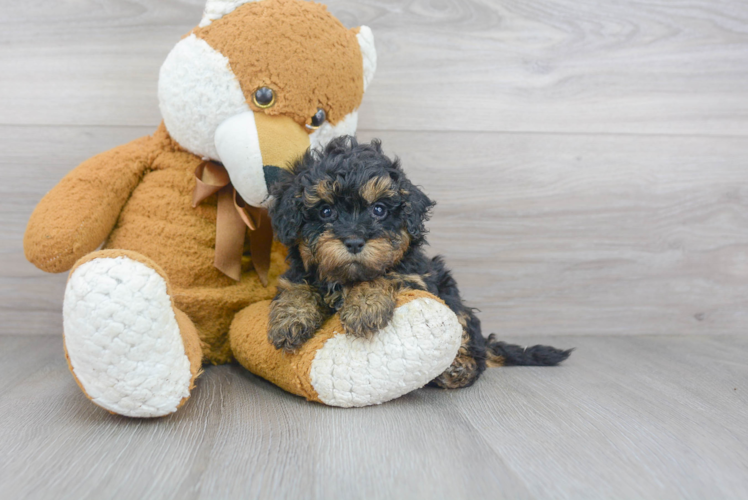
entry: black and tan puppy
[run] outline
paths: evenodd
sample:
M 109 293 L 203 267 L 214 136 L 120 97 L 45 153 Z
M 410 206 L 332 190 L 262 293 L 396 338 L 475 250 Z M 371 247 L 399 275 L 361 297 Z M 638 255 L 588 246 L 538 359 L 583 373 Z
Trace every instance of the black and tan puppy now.
M 370 336 L 385 326 L 393 317 L 398 291 L 408 288 L 425 290 L 441 298 L 456 314 L 464 329 L 462 346 L 452 366 L 431 383 L 447 389 L 470 386 L 488 366 L 513 365 L 555 365 L 568 357 L 570 352 L 544 346 L 525 348 L 498 342 L 492 334 L 487 340 L 482 335 L 479 321 L 471 309 L 463 305 L 456 283 L 440 257 L 428 258 L 423 252 L 426 230 L 424 225 L 434 204 L 422 191 L 407 179 L 397 160 L 392 161 L 382 153 L 380 143 L 360 144 L 351 136 L 334 139 L 323 151 L 311 151 L 298 161 L 291 172 L 270 167 L 266 171 L 274 200 L 269 210 L 278 240 L 288 247 L 288 260 L 290 267 L 281 279 L 278 293 L 271 305 L 269 339 L 276 348 L 293 351 L 314 335 L 315 331 L 332 315 L 338 312 L 347 335 Z

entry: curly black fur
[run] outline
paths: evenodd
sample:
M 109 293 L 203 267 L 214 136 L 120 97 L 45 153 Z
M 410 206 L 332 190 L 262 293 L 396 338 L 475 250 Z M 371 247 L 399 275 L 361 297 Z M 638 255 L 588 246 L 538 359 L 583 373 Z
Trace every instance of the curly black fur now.
M 353 136 L 334 139 L 323 151 L 310 150 L 290 170 L 266 169 L 266 177 L 273 180 L 269 189 L 273 198 L 270 213 L 275 234 L 288 248 L 289 269 L 283 276 L 290 284 L 307 285 L 318 293 L 322 318 L 340 312 L 342 318 L 350 316 L 352 325 L 367 324 L 379 325 L 390 318 L 395 305 L 391 295 L 405 288 L 425 290 L 439 297 L 456 313 L 464 328 L 463 344 L 453 366 L 431 383 L 446 388 L 466 387 L 474 383 L 487 366 L 510 365 L 555 365 L 567 358 L 570 352 L 538 345 L 527 349 L 496 341 L 493 335 L 487 340 L 482 336 L 480 323 L 473 310 L 463 304 L 457 285 L 441 257 L 428 258 L 423 251 L 427 221 L 434 203 L 406 177 L 397 158 L 393 161 L 382 153 L 380 141 L 375 140 L 368 144 L 359 144 Z M 362 283 L 366 283 L 367 300 L 359 302 L 355 310 L 346 307 L 346 297 L 361 296 Z M 281 328 L 274 328 L 271 340 L 276 346 L 299 347 L 288 343 Z M 376 311 L 360 311 L 362 304 L 376 303 Z

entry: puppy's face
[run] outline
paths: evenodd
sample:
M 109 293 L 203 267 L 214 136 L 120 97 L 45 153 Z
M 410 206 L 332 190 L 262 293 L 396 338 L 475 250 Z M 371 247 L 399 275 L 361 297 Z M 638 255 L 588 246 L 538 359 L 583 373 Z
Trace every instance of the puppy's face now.
M 368 281 L 382 275 L 400 261 L 410 244 L 411 237 L 405 228 L 403 217 L 403 195 L 399 193 L 396 185 L 386 172 L 368 172 L 364 175 L 354 175 L 357 179 L 353 183 L 344 179 L 336 181 L 323 176 L 304 190 L 305 221 L 301 229 L 301 237 L 298 244 L 300 254 L 306 268 L 316 264 L 320 278 L 326 281 L 344 283 Z
M 293 176 L 274 186 L 273 194 L 276 200 L 270 211 L 276 233 L 281 241 L 288 246 L 297 248 L 305 269 L 316 269 L 319 279 L 333 283 L 352 283 L 372 280 L 384 274 L 400 261 L 411 245 L 422 245 L 425 231 L 423 224 L 433 203 L 407 179 L 397 163 L 384 156 L 378 143 L 359 146 L 353 138 L 342 138 L 332 142 L 323 153 L 310 152 L 296 166 Z

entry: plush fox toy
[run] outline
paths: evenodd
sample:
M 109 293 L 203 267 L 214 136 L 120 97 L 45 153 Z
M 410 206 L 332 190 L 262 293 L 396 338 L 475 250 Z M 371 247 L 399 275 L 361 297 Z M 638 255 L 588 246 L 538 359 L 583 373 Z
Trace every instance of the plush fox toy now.
M 244 367 L 289 391 L 321 403 L 347 407 L 382 403 L 425 385 L 449 366 L 459 348 L 462 328 L 454 314 L 435 297 L 419 292 L 402 293 L 393 322 L 369 340 L 346 337 L 335 317 L 295 355 L 276 351 L 267 340 L 269 300 L 275 294 L 278 277 L 284 270 L 285 249 L 274 241 L 265 209 L 272 166 L 284 168 L 308 148 L 322 146 L 334 137 L 356 133 L 358 107 L 377 67 L 373 36 L 368 27 L 347 29 L 320 4 L 299 0 L 208 0 L 201 23 L 176 45 L 161 68 L 158 90 L 163 122 L 154 134 L 96 156 L 74 169 L 41 201 L 31 217 L 24 240 L 26 257 L 46 272 L 70 272 L 64 299 L 64 344 L 70 369 L 83 392 L 95 403 L 111 412 L 132 417 L 156 417 L 172 413 L 186 402 L 204 363 L 221 364 L 237 359 Z

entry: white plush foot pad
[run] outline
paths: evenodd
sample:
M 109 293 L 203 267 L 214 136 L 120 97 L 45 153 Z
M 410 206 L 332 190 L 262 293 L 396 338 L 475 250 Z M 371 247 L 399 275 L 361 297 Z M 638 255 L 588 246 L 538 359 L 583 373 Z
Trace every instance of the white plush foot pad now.
M 343 407 L 358 407 L 384 403 L 424 386 L 448 368 L 456 357 L 462 338 L 462 328 L 456 316 L 448 307 L 433 299 L 419 298 L 397 308 L 390 324 L 369 339 L 362 339 L 340 333 L 326 342 L 316 355 L 311 367 L 311 382 L 320 399 L 327 405 Z
M 95 259 L 78 267 L 68 281 L 63 305 L 65 344 L 74 374 L 89 397 L 98 405 L 113 412 L 130 417 L 155 417 L 175 412 L 183 398 L 188 397 L 191 378 L 190 363 L 186 353 L 164 279 L 156 271 L 141 263 L 124 257 Z

